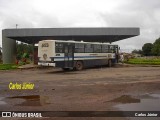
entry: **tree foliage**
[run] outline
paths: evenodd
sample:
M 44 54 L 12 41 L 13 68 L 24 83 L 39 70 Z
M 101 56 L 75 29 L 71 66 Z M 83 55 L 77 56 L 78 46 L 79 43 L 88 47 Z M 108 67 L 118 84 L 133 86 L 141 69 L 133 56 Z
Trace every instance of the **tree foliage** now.
M 153 45 L 152 43 L 145 43 L 142 48 L 143 54 L 146 56 L 151 56 L 152 55 L 152 51 Z
M 28 58 L 30 53 L 31 54 L 32 54 L 33 48 L 33 46 L 28 44 L 20 43 L 19 45 L 17 42 L 16 46 L 17 50 L 17 59 L 21 59 L 24 55 L 25 53 Z
M 136 49 L 132 51 L 132 53 L 137 54 L 142 54 L 142 50 L 136 50 Z
M 156 56 L 160 56 L 160 38 L 157 38 L 159 39 L 155 39 L 157 40 L 153 43 L 152 54 Z

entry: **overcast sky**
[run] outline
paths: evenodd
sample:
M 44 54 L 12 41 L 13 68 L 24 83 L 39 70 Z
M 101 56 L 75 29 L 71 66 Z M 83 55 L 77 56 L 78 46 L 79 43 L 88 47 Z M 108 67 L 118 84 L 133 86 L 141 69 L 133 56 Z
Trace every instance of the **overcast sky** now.
M 115 43 L 120 45 L 121 49 L 131 50 L 134 49 L 141 49 L 142 45 L 148 42 L 153 43 L 155 39 L 160 38 L 160 0 L 0 0 L 0 30 L 7 28 L 15 28 L 17 23 L 19 28 L 43 28 L 66 27 L 140 27 L 140 36 L 123 40 Z M 2 32 L 0 32 L 0 46 L 2 46 Z

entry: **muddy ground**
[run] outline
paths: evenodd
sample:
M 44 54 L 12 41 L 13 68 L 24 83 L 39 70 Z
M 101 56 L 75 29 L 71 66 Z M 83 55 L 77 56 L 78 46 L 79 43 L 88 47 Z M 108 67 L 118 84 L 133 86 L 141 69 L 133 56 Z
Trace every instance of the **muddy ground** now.
M 65 72 L 60 69 L 46 68 L 38 68 L 23 70 L 18 70 L 0 71 L 0 111 L 62 111 L 120 111 L 120 109 L 114 106 L 119 105 L 133 103 L 140 103 L 141 100 L 139 96 L 142 96 L 148 94 L 155 94 L 159 95 L 160 91 L 160 67 L 124 67 L 119 67 L 107 68 L 109 67 L 87 69 L 80 71 L 71 71 Z M 45 119 L 49 119 L 60 120 L 58 119 L 67 120 L 73 119 L 84 120 L 89 120 L 91 119 L 96 120 L 98 119 L 103 120 L 107 120 L 109 119 L 114 120 L 129 119 L 131 118 L 107 117 L 85 117 L 81 118 L 65 117 L 53 117 L 51 118 L 42 118 Z M 15 83 L 32 83 L 35 85 L 33 90 L 10 90 L 9 87 L 10 82 Z

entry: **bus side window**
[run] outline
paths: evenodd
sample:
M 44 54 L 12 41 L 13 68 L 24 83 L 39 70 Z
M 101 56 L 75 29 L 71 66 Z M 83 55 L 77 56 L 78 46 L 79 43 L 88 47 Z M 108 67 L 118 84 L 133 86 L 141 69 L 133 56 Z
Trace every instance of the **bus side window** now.
M 108 53 L 109 52 L 108 48 L 110 47 L 107 45 L 102 45 L 102 53 Z
M 85 47 L 85 53 L 93 53 L 93 45 L 91 44 L 86 44 Z
M 101 45 L 94 45 L 94 53 L 101 53 L 102 49 L 101 51 Z
M 109 52 L 112 53 L 114 52 L 114 46 L 113 45 L 109 45 Z
M 114 46 L 114 48 L 113 52 L 116 53 L 117 53 L 117 46 Z
M 75 46 L 75 53 L 84 53 L 84 44 L 80 43 L 76 43 Z
M 55 47 L 56 45 L 56 53 L 63 53 L 64 52 L 63 47 L 63 43 L 56 43 Z
M 116 51 L 116 47 L 117 46 L 113 45 L 111 47 L 111 52 L 114 53 L 118 53 Z
M 102 53 L 106 53 L 106 45 L 102 45 Z

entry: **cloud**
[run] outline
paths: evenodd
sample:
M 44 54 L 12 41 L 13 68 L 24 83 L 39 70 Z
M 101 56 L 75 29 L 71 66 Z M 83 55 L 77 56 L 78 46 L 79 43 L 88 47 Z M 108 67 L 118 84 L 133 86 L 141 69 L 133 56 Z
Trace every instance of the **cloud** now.
M 100 13 L 102 18 L 106 21 L 107 25 L 111 27 L 140 27 L 140 31 L 141 33 L 139 37 L 131 38 L 122 41 L 116 42 L 116 43 L 120 45 L 122 48 L 127 49 L 141 49 L 143 45 L 143 44 L 148 42 L 153 43 L 155 39 L 159 37 L 160 36 L 160 32 L 159 25 L 160 27 L 160 22 L 157 22 L 160 20 L 160 16 L 159 14 L 160 10 L 159 5 L 160 7 L 160 1 L 156 0 L 149 1 L 143 0 L 129 0 L 131 1 L 126 1 L 125 4 L 122 5 L 117 7 L 117 9 L 111 13 L 106 12 L 104 13 Z
M 22 0 L 0 0 L 0 30 L 7 28 L 15 28 L 17 23 L 19 28 L 34 28 L 38 27 L 39 28 L 43 27 L 47 28 L 58 27 L 140 27 L 141 32 L 140 36 L 120 41 L 115 43 L 119 45 L 124 49 L 141 49 L 142 45 L 147 42 L 153 43 L 156 38 L 160 37 L 160 28 L 159 30 L 160 22 L 160 1 L 158 0 L 127 0 L 84 0 L 86 1 L 78 0 Z M 1 37 L 0 38 L 0 46 L 1 44 Z M 0 35 L 1 36 L 1 32 Z

